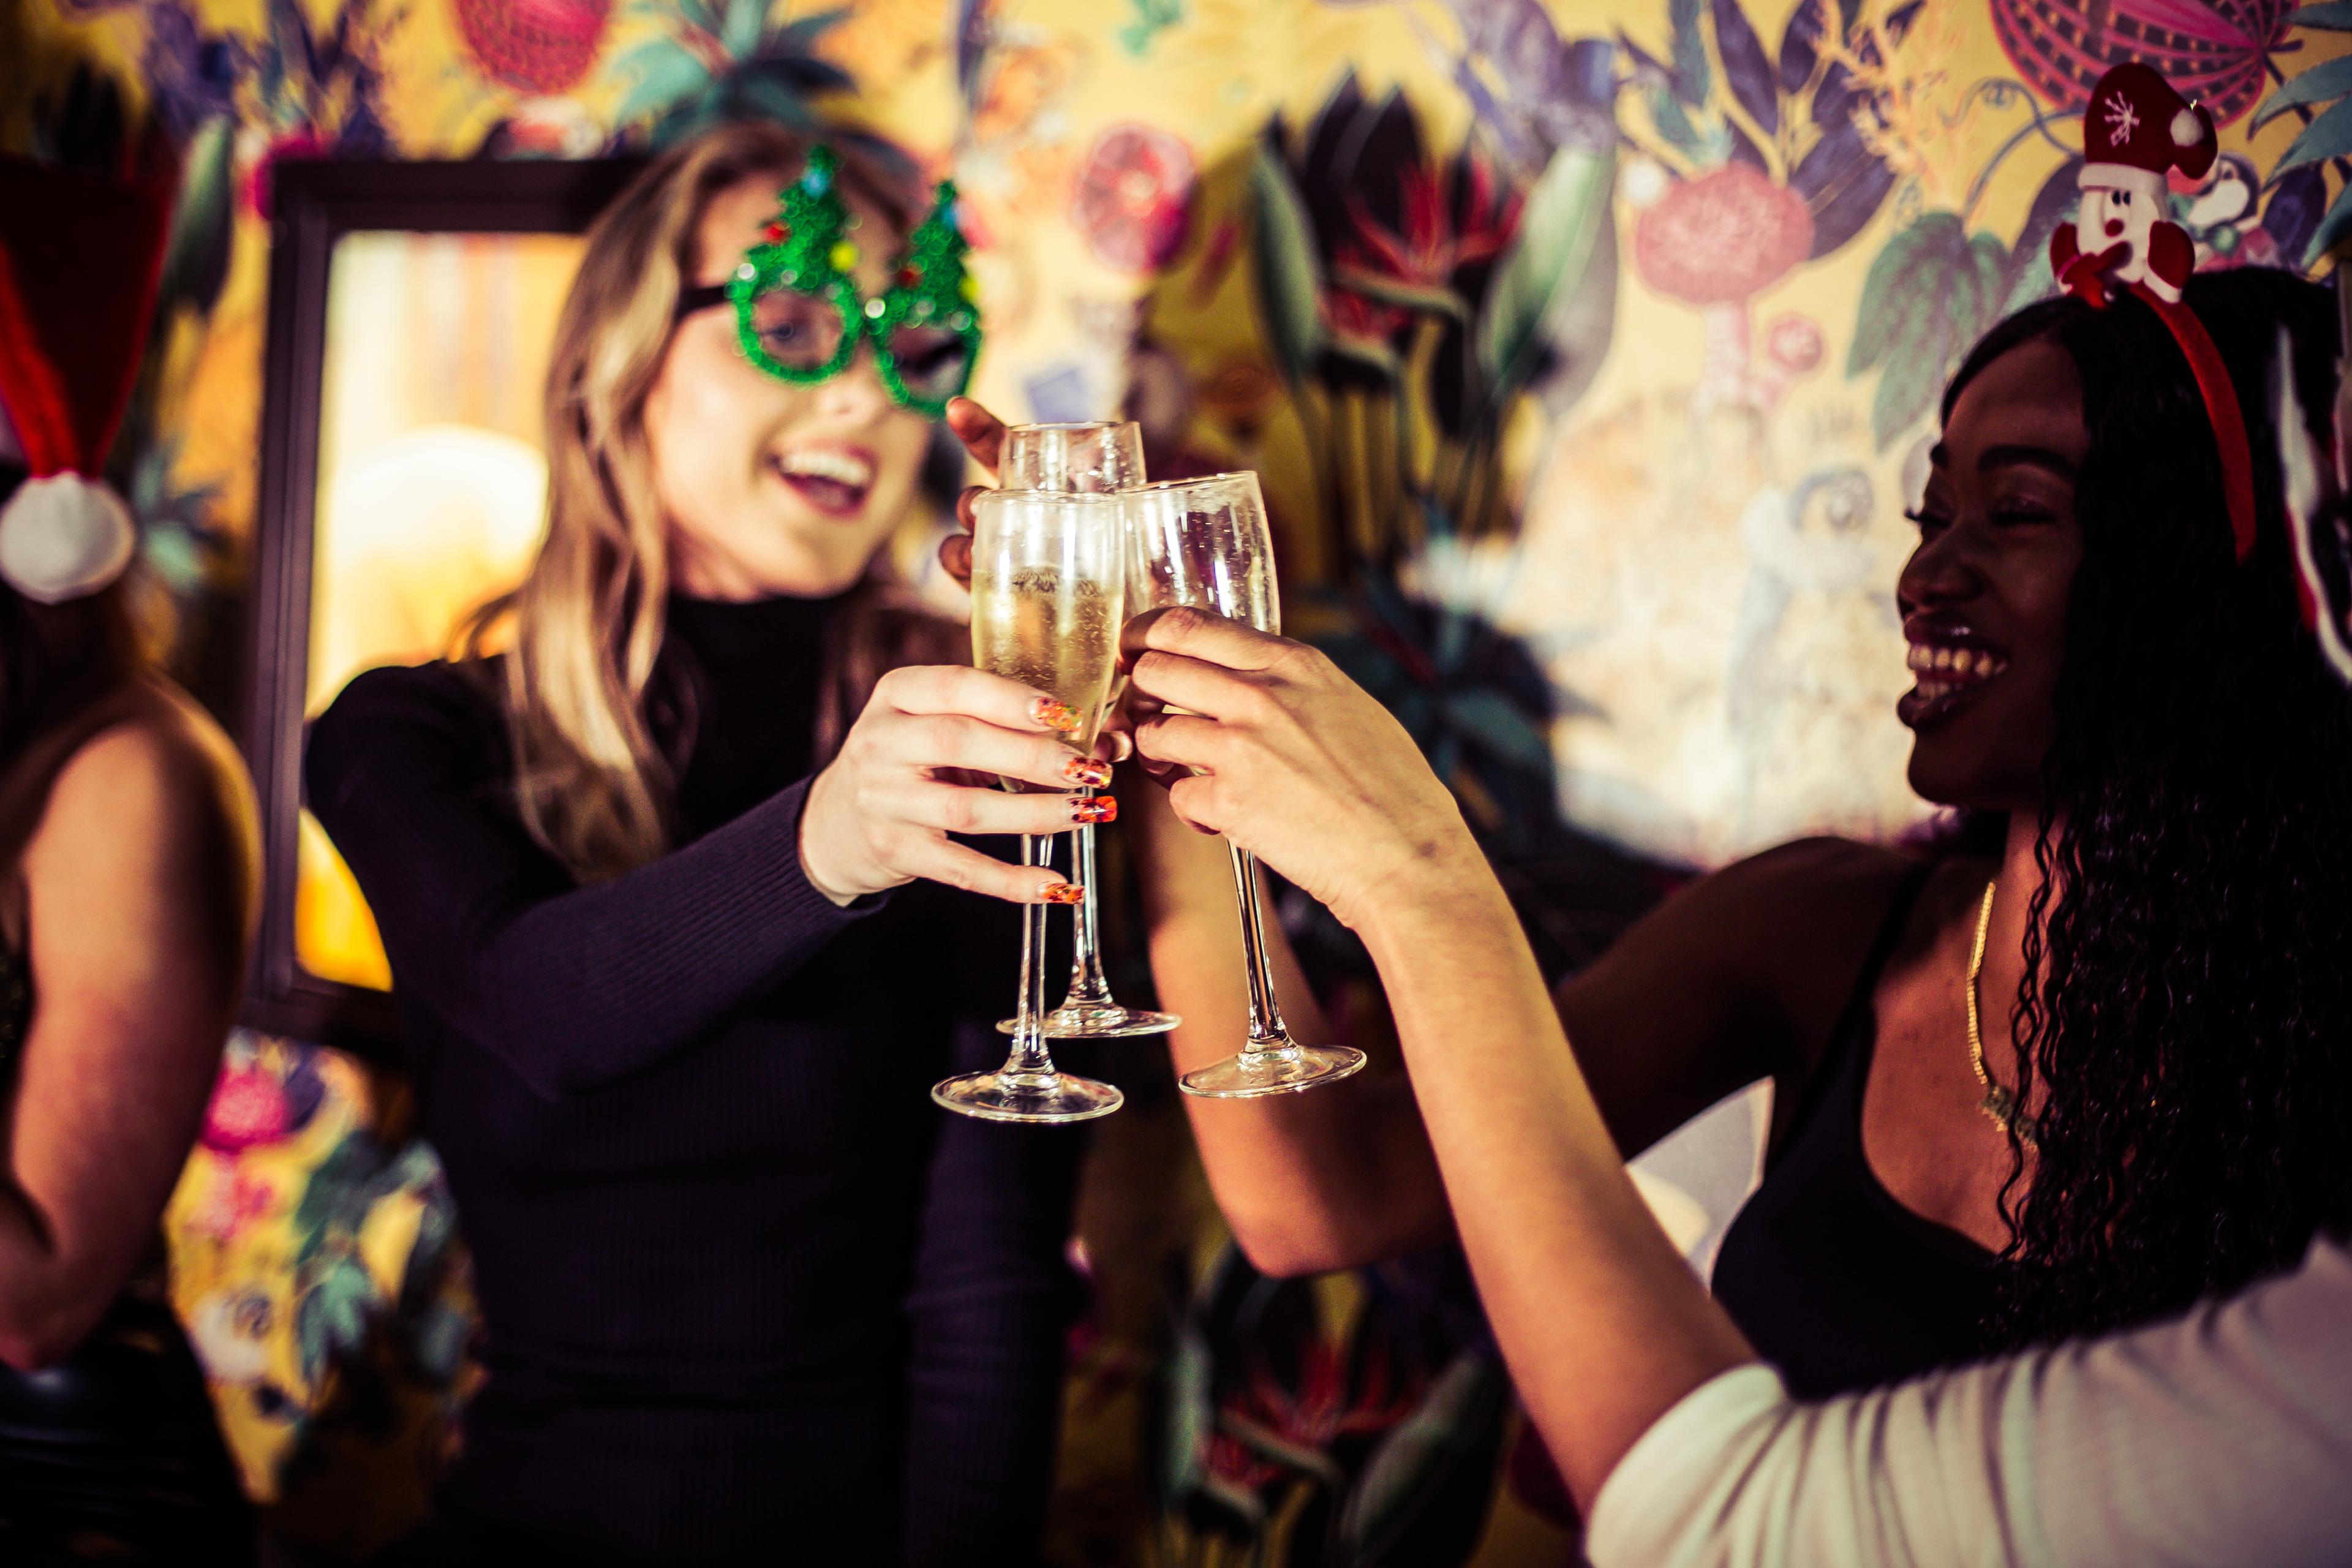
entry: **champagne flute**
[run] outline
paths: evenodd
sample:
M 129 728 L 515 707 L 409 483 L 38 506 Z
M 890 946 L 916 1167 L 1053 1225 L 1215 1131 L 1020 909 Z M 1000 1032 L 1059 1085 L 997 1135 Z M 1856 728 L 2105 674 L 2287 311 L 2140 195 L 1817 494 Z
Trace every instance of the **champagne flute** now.
M 1088 755 L 1101 723 L 1116 664 L 1125 587 L 1128 497 L 998 490 L 976 500 L 972 552 L 972 628 L 976 666 L 1026 684 L 1064 704 L 1076 717 L 1076 728 L 1066 736 L 1075 756 Z M 987 1120 L 1024 1122 L 1071 1122 L 1108 1114 L 1123 1103 L 1118 1088 L 1055 1069 L 1042 1030 L 1046 904 L 1025 905 L 1020 995 L 1011 1051 L 1003 1068 L 948 1079 L 932 1088 L 933 1100 L 955 1111 Z M 1046 865 L 1051 837 L 1024 836 L 1024 864 Z M 1007 789 L 1039 788 L 1004 778 Z
M 1162 606 L 1187 605 L 1207 609 L 1270 633 L 1279 633 L 1279 605 L 1270 531 L 1255 473 L 1242 472 L 1145 485 L 1134 494 L 1133 550 L 1128 594 L 1130 615 Z M 1280 1016 L 1265 951 L 1255 859 L 1248 851 L 1230 846 L 1236 883 L 1249 990 L 1249 1037 L 1239 1054 L 1181 1076 L 1180 1088 L 1199 1097 L 1244 1099 L 1299 1090 L 1347 1078 L 1364 1067 L 1364 1053 L 1347 1047 L 1301 1045 L 1290 1037 Z
M 1007 490 L 1098 493 L 1129 490 L 1144 482 L 1145 471 L 1139 427 L 1131 421 L 1026 425 L 1008 428 L 1000 458 L 1000 479 Z M 1085 889 L 1076 912 L 1072 968 L 1065 1000 L 1044 1019 L 1044 1033 L 1051 1038 L 1110 1038 L 1140 1037 L 1168 1032 L 1181 1021 L 1172 1014 L 1124 1007 L 1112 995 L 1101 965 L 1095 826 L 1086 821 L 1072 829 L 1072 879 Z M 1109 700 L 1115 706 L 1124 678 L 1115 676 Z M 1001 1021 L 1000 1031 L 1013 1034 L 1017 1020 Z
M 1130 489 L 1143 483 L 1146 478 L 1139 427 L 1132 421 L 1017 425 L 1007 428 L 1000 454 L 999 482 L 1008 490 L 1094 493 Z

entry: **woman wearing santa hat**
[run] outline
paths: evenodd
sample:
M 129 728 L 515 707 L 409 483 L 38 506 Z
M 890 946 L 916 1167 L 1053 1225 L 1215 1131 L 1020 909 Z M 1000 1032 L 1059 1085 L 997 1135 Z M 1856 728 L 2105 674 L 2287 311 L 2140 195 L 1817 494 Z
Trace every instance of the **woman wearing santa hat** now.
M 164 1300 L 159 1218 L 195 1136 L 242 982 L 257 888 L 257 840 L 246 774 L 220 729 L 155 670 L 153 638 L 134 598 L 131 521 L 121 500 L 94 477 L 121 416 L 146 329 L 170 186 L 0 159 L 0 1561 L 210 1563 L 250 1561 L 251 1521 L 215 1424 L 200 1371 Z

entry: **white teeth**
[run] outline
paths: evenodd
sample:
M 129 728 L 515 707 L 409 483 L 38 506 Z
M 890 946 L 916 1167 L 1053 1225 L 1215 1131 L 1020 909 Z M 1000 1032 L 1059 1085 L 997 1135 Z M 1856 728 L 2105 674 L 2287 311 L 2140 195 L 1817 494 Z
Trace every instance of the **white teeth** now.
M 1906 668 L 1913 672 L 1948 674 L 1958 679 L 1940 683 L 1948 686 L 1969 680 L 1989 679 L 2006 669 L 2006 661 L 1988 650 L 1960 647 L 1912 644 L 1906 650 Z
M 827 448 L 814 448 L 784 454 L 774 460 L 779 470 L 787 475 L 824 479 L 853 488 L 862 489 L 870 485 L 874 477 L 874 467 L 870 462 L 840 451 Z

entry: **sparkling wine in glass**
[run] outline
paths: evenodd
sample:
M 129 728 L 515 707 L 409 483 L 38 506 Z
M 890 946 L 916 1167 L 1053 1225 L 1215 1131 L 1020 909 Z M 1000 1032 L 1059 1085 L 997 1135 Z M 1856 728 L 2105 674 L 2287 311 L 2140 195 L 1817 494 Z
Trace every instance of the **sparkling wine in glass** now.
M 1077 718 L 1076 728 L 1065 737 L 1075 757 L 1089 753 L 1100 727 L 1116 665 L 1125 590 L 1128 498 L 1122 495 L 999 491 L 977 500 L 972 552 L 972 633 L 977 667 L 1020 681 L 1061 702 Z M 1108 1114 L 1123 1102 L 1118 1088 L 1055 1069 L 1043 1031 L 1045 904 L 1025 905 L 1020 994 L 1011 1051 L 1002 1069 L 950 1078 L 933 1087 L 932 1099 L 953 1110 L 988 1120 L 1024 1122 L 1069 1122 Z M 1024 864 L 1044 867 L 1051 838 L 1024 836 Z M 1042 788 L 1005 778 L 1008 789 Z
M 1162 606 L 1185 605 L 1206 609 L 1270 633 L 1280 632 L 1279 605 L 1270 531 L 1256 474 L 1243 472 L 1145 485 L 1135 493 L 1128 596 L 1130 615 Z M 1267 959 L 1255 857 L 1232 847 L 1249 990 L 1249 1037 L 1240 1053 L 1182 1076 L 1179 1085 L 1187 1093 L 1212 1098 L 1250 1098 L 1297 1090 L 1346 1079 L 1364 1067 L 1364 1054 L 1348 1047 L 1301 1045 L 1289 1037 L 1279 1013 Z
M 1146 480 L 1139 427 L 1132 422 L 1019 425 L 1007 430 L 1000 458 L 1000 480 L 1007 490 L 1109 493 L 1135 489 Z M 1044 1018 L 1044 1032 L 1050 1038 L 1113 1038 L 1167 1033 L 1181 1021 L 1172 1014 L 1122 1006 L 1112 994 L 1101 964 L 1095 826 L 1082 822 L 1072 830 L 1072 879 L 1085 889 L 1076 913 L 1072 968 L 1065 1000 Z M 998 1027 L 1013 1034 L 1017 1020 L 1006 1019 Z M 1116 677 L 1109 701 L 1117 703 L 1120 679 Z

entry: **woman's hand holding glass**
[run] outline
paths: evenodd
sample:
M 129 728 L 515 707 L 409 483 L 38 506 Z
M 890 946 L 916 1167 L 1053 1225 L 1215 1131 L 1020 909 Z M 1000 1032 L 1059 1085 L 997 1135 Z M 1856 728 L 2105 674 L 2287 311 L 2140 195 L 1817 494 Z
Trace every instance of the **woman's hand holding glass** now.
M 1483 858 L 1454 801 L 1394 716 L 1315 649 L 1200 610 L 1172 609 L 1130 622 L 1127 639 L 1132 691 L 1169 710 L 1138 722 L 1134 742 L 1147 768 L 1170 779 L 1170 804 L 1186 823 L 1255 853 L 1359 932 L 1397 900 L 1437 900 L 1470 869 L 1483 870 Z
M 811 883 L 840 904 L 922 878 L 1020 903 L 1069 902 L 1080 890 L 1048 868 L 1013 866 L 950 840 L 949 834 L 1044 836 L 1068 830 L 1084 803 L 1077 792 L 1108 782 L 1108 762 L 1073 755 L 1068 737 L 1082 727 L 1080 718 L 1017 681 L 973 668 L 924 666 L 898 668 L 884 676 L 834 761 L 810 785 L 801 825 L 800 854 Z M 1000 778 L 1019 781 L 1046 793 L 1011 793 L 997 784 Z

